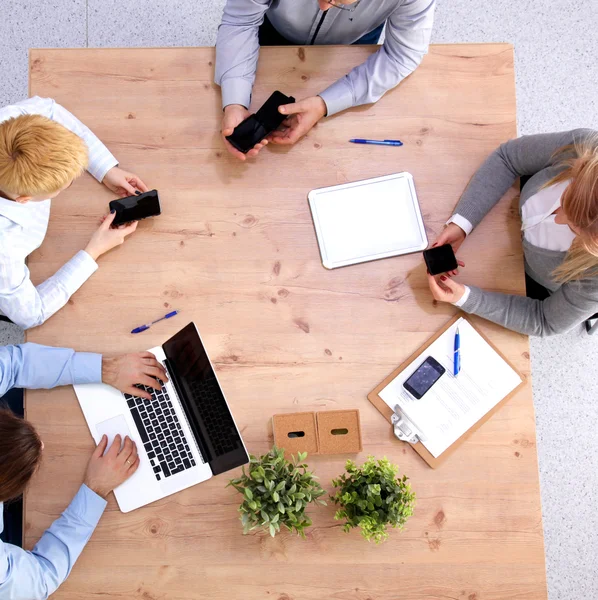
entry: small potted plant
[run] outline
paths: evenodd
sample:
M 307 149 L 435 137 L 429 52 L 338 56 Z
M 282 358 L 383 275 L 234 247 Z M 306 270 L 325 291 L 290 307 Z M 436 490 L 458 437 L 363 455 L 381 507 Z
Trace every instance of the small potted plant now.
M 305 529 L 311 525 L 312 521 L 304 512 L 311 503 L 326 505 L 320 498 L 325 492 L 304 463 L 307 453 L 299 453 L 296 457 L 292 456 L 290 461 L 285 458 L 283 449 L 274 448 L 259 458 L 251 455 L 247 474 L 243 466 L 241 477 L 230 480 L 229 484 L 244 496 L 239 509 L 244 534 L 257 528 L 267 530 L 273 538 L 280 530 L 281 525 L 305 538 Z
M 345 519 L 344 531 L 348 532 L 355 527 L 359 527 L 364 538 L 369 541 L 374 540 L 377 544 L 384 541 L 388 538 L 387 526 L 401 529 L 412 514 L 415 502 L 415 494 L 412 492 L 406 476 L 398 477 L 398 467 L 392 464 L 385 458 L 377 460 L 371 455 L 362 467 L 358 466 L 349 459 L 346 464 L 346 472 L 331 482 L 338 489 L 334 495 L 330 497 L 331 501 L 340 506 L 335 515 L 336 520 Z

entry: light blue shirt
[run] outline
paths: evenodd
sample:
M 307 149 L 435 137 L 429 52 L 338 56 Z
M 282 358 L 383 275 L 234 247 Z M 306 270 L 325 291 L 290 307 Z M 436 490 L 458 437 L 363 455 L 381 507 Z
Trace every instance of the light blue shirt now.
M 0 600 L 33 600 L 44 599 L 54 592 L 66 578 L 94 530 L 106 506 L 106 501 L 92 491 L 86 485 L 82 485 L 71 504 L 43 535 L 32 551 L 26 551 L 18 547 L 0 542 Z M 77 353 L 70 349 L 54 348 L 28 343 L 24 345 L 0 347 L 0 396 L 13 387 L 36 389 L 79 383 L 96 383 L 101 381 L 101 354 Z M 0 502 L 0 533 L 3 529 L 3 506 Z

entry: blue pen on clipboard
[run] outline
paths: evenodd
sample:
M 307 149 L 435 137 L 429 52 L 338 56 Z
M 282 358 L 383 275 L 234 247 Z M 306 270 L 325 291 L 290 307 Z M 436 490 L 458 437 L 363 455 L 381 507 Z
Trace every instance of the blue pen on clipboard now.
M 356 138 L 354 139 L 350 139 L 349 142 L 357 144 L 383 145 L 388 146 L 401 146 L 404 144 L 399 140 L 392 140 L 388 139 L 384 140 L 374 140 L 366 139 Z
M 461 367 L 460 346 L 460 338 L 459 327 L 456 330 L 454 341 L 454 376 L 457 376 L 460 371 Z
M 138 327 L 132 330 L 131 333 L 134 334 L 140 333 L 150 328 L 154 324 L 165 319 L 168 319 L 178 314 L 181 311 L 175 310 L 156 320 L 144 325 Z

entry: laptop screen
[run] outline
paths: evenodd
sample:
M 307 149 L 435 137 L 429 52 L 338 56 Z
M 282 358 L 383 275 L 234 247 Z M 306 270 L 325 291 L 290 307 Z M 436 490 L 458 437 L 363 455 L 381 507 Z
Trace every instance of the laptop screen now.
M 194 323 L 190 323 L 162 346 L 168 361 L 168 367 L 175 387 L 204 457 L 215 475 L 249 462 L 248 457 L 219 383 Z

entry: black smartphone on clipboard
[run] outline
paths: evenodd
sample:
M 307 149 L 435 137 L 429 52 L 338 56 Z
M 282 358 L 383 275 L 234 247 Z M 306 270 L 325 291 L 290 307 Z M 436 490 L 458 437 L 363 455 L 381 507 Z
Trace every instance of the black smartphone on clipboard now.
M 446 370 L 438 361 L 429 355 L 425 360 L 407 380 L 402 384 L 408 393 L 418 400 L 422 398 L 440 378 L 444 374 Z
M 148 192 L 111 201 L 109 204 L 110 211 L 115 211 L 116 213 L 112 226 L 117 226 L 134 221 L 138 221 L 149 217 L 161 215 L 161 208 L 157 190 L 148 191 Z

